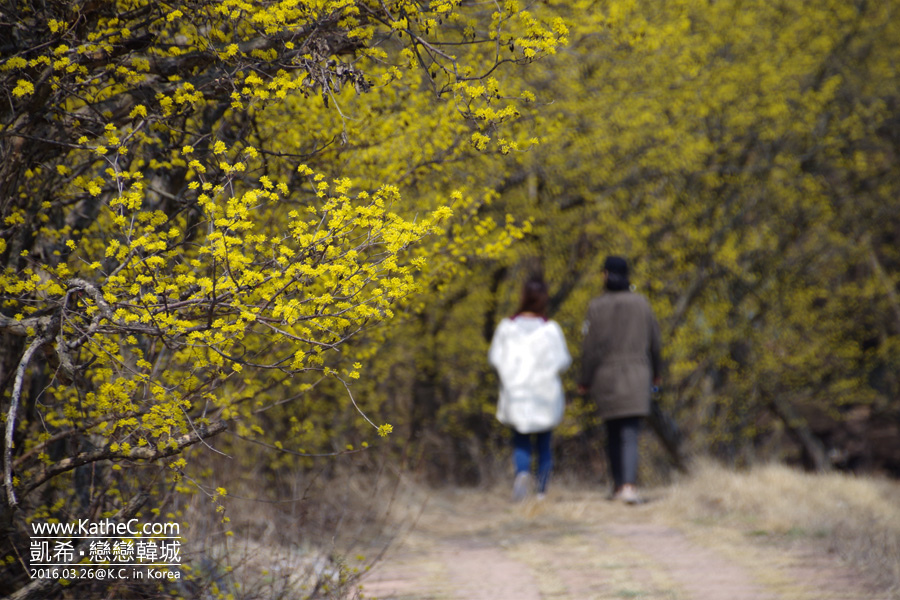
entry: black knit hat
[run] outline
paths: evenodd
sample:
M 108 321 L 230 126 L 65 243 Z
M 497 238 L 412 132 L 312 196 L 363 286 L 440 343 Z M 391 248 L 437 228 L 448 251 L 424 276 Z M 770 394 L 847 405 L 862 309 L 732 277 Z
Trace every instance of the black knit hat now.
M 608 291 L 624 291 L 630 289 L 630 283 L 628 275 L 628 264 L 624 258 L 616 256 L 609 256 L 605 259 L 604 268 L 606 272 L 606 279 L 605 286 Z
M 628 264 L 624 258 L 617 256 L 608 256 L 605 260 L 604 269 L 611 274 L 615 274 L 627 278 L 628 276 Z

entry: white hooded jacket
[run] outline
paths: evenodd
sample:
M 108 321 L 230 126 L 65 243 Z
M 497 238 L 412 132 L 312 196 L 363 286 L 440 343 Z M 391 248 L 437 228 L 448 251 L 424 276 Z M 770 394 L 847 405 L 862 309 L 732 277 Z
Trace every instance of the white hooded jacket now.
M 560 374 L 570 366 L 571 360 L 562 330 L 556 322 L 539 317 L 519 315 L 510 319 L 504 318 L 496 329 L 489 352 L 489 361 L 497 371 L 501 382 L 497 413 L 497 417 L 500 422 L 524 434 L 548 431 L 559 424 L 563 418 L 565 399 Z

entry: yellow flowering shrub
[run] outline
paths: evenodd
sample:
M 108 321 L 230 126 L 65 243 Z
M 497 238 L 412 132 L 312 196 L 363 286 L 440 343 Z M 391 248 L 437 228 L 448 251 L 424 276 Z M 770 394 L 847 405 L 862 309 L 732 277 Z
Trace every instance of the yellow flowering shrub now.
M 365 446 L 392 433 L 390 417 L 359 389 L 371 365 L 367 345 L 354 342 L 385 328 L 464 253 L 485 245 L 492 253 L 509 244 L 517 224 L 490 225 L 477 215 L 485 199 L 478 182 L 457 176 L 466 160 L 484 169 L 500 151 L 520 147 L 511 124 L 523 114 L 520 88 L 503 75 L 554 53 L 567 34 L 559 20 L 538 18 L 509 3 L 486 11 L 454 1 L 433 3 L 308 0 L 278 2 L 116 0 L 85 4 L 54 3 L 24 6 L 0 26 L 5 51 L 0 60 L 0 85 L 7 100 L 0 108 L 0 256 L 1 412 L 5 429 L 0 526 L 19 548 L 29 519 L 132 514 L 142 494 L 197 490 L 184 454 L 188 448 L 239 447 L 238 460 L 250 454 L 247 440 L 267 449 L 272 465 Z M 17 561 L 0 576 L 10 590 L 24 585 Z M 502 57 L 485 45 L 499 41 L 512 47 Z M 212 498 L 223 507 L 226 494 L 217 491 Z M 476 133 L 484 138 L 474 147 L 467 142 Z

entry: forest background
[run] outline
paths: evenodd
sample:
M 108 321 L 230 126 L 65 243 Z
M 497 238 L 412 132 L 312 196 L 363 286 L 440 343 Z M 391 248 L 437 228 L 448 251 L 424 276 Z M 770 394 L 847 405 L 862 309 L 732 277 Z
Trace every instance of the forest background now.
M 178 520 L 187 497 L 204 497 L 228 530 L 228 491 L 210 460 L 227 461 L 229 476 L 278 498 L 287 473 L 321 471 L 322 456 L 379 454 L 435 482 L 482 484 L 493 476 L 506 433 L 493 420 L 497 382 L 485 359 L 494 325 L 514 309 L 524 277 L 542 272 L 552 288 L 551 316 L 562 325 L 576 360 L 585 305 L 601 288 L 602 257 L 612 252 L 630 258 L 636 289 L 649 298 L 661 322 L 667 368 L 661 403 L 677 418 L 690 455 L 712 455 L 736 466 L 773 458 L 811 467 L 900 474 L 900 221 L 898 213 L 900 128 L 900 2 L 640 1 L 504 3 L 319 0 L 147 2 L 140 0 L 17 3 L 0 1 L 0 288 L 0 377 L 3 429 L 2 592 L 39 596 L 57 582 L 31 582 L 24 567 L 31 521 L 104 517 Z M 598 423 L 567 379 L 571 402 L 557 442 L 562 470 L 596 460 Z

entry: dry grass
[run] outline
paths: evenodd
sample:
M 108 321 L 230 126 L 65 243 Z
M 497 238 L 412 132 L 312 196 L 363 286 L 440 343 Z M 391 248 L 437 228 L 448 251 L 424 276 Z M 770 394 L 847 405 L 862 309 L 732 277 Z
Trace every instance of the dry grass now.
M 366 468 L 332 469 L 328 476 L 316 477 L 308 473 L 279 474 L 278 493 L 265 490 L 257 482 L 265 480 L 260 473 L 235 474 L 222 483 L 229 491 L 226 515 L 231 517 L 230 529 L 234 532 L 226 544 L 222 528 L 208 500 L 198 495 L 187 509 L 185 521 L 192 523 L 185 545 L 203 551 L 190 561 L 204 572 L 202 578 L 233 594 L 236 599 L 276 598 L 345 600 L 356 596 L 358 576 L 380 558 L 378 553 L 416 526 L 424 506 L 441 508 L 445 503 L 451 514 L 472 515 L 483 505 L 505 504 L 511 479 L 507 472 L 479 490 L 431 489 L 407 475 L 391 470 L 389 463 L 374 461 Z M 648 493 L 657 497 L 649 513 L 672 523 L 691 524 L 690 530 L 778 544 L 815 543 L 835 552 L 884 591 L 878 597 L 900 598 L 900 483 L 845 475 L 812 475 L 774 464 L 745 471 L 732 471 L 712 463 L 699 461 L 689 475 L 670 484 L 658 483 Z M 562 503 L 566 520 L 594 509 L 606 487 L 594 477 L 559 474 L 553 485 L 554 505 Z M 448 524 L 425 522 L 433 517 L 422 517 L 422 524 L 437 530 Z M 507 516 L 513 524 L 500 523 L 500 530 L 518 523 L 515 510 Z M 458 535 L 467 529 L 454 520 L 453 530 Z M 213 597 L 207 589 L 193 597 Z M 617 508 L 603 501 L 604 511 Z
M 900 484 L 882 479 L 836 474 L 809 474 L 781 465 L 760 466 L 747 471 L 734 472 L 709 462 L 700 461 L 689 476 L 671 486 L 660 508 L 673 520 L 689 519 L 696 522 L 737 529 L 747 534 L 787 542 L 796 539 L 825 545 L 828 550 L 837 553 L 850 565 L 863 572 L 891 597 L 900 597 Z
M 370 463 L 367 468 L 358 465 L 332 466 L 327 476 L 310 472 L 279 473 L 277 484 L 263 484 L 263 474 L 220 470 L 215 483 L 228 489 L 224 503 L 229 522 L 224 525 L 208 497 L 197 493 L 184 508 L 184 521 L 191 524 L 185 538 L 186 556 L 198 583 L 185 594 L 199 598 L 215 597 L 217 591 L 223 591 L 238 600 L 313 599 L 341 600 L 358 597 L 358 578 L 379 558 L 378 549 L 387 549 L 395 536 L 404 533 L 395 523 L 414 523 L 416 510 L 420 510 L 424 500 L 404 483 L 406 476 Z

